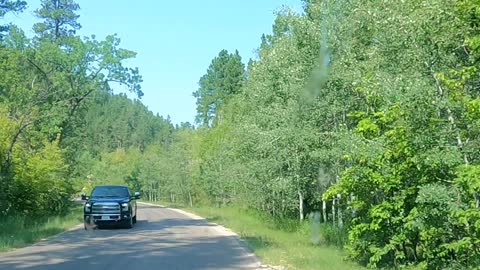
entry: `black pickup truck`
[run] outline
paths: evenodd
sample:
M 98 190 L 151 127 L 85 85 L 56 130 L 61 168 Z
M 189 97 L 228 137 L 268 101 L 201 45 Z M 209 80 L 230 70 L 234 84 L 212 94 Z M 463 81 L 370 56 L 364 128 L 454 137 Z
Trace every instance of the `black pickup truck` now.
M 136 200 L 140 198 L 140 193 L 136 191 L 134 195 L 132 195 L 126 186 L 109 185 L 107 186 L 96 186 L 93 190 L 90 196 L 82 195 L 82 200 L 85 200 L 84 211 L 84 226 L 85 230 L 99 226 L 108 224 L 117 225 L 122 225 L 127 228 L 132 228 L 134 223 L 137 221 L 137 207 Z

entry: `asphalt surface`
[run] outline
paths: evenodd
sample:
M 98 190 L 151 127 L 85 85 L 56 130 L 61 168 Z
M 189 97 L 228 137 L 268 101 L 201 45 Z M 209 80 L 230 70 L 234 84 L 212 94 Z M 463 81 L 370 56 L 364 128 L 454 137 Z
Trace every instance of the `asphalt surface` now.
M 132 270 L 169 269 L 256 269 L 260 268 L 260 264 L 256 257 L 252 254 L 238 241 L 237 237 L 221 227 L 209 223 L 205 220 L 196 218 L 171 209 L 148 205 L 138 204 L 138 221 L 133 229 L 127 229 L 109 228 L 85 231 L 83 227 L 74 229 L 28 247 L 5 253 L 0 253 L 0 270 L 15 269 L 42 270 L 82 270 L 125 269 Z

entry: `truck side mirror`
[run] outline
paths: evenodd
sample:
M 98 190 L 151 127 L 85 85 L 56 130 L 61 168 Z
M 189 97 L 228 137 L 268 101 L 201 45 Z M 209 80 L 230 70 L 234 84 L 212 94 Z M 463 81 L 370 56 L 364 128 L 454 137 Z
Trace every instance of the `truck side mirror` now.
M 135 192 L 134 195 L 135 200 L 136 199 L 140 199 L 140 192 Z
M 89 199 L 88 198 L 85 193 L 82 193 L 81 198 L 81 200 L 85 201 Z

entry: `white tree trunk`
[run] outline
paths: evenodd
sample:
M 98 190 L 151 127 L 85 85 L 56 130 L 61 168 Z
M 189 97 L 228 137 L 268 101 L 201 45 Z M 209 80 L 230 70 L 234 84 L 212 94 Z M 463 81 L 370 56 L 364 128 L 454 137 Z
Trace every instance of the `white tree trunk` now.
M 334 225 L 336 220 L 335 215 L 336 214 L 335 211 L 336 199 L 334 198 L 332 202 L 332 221 Z
M 352 217 L 356 217 L 356 210 L 353 206 L 352 209 Z M 351 194 L 350 197 L 350 203 L 352 203 L 355 199 L 355 195 Z
M 452 130 L 456 132 L 457 147 L 461 150 L 465 149 L 464 148 L 464 144 L 463 141 L 461 137 L 460 131 L 457 127 L 455 120 L 453 116 L 454 116 L 450 108 L 448 107 L 445 109 L 447 110 L 448 120 L 451 124 Z M 441 98 L 443 98 L 445 94 L 440 81 L 436 74 L 431 66 L 429 66 L 431 72 L 436 84 L 437 89 Z M 469 165 L 468 155 L 465 152 L 463 156 L 465 165 Z
M 304 200 L 303 195 L 300 190 L 299 192 L 298 190 L 299 200 L 299 213 L 300 221 L 303 221 L 304 219 Z
M 338 207 L 337 213 L 338 211 L 338 225 L 341 229 L 343 226 L 343 218 L 341 206 L 341 194 L 337 194 L 338 201 L 338 205 L 337 209 Z
M 325 200 L 322 200 L 322 208 L 323 222 L 326 223 L 327 221 L 327 205 Z
M 474 195 L 475 203 L 477 210 L 480 206 L 480 201 L 478 195 L 478 193 L 476 192 L 475 191 L 473 195 Z
M 190 208 L 191 207 L 193 207 L 193 202 L 190 190 L 188 193 L 189 199 Z

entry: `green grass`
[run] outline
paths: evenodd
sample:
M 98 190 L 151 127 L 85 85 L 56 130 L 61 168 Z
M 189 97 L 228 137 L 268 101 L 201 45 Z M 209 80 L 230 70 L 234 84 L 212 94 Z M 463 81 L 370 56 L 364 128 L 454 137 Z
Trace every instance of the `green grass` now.
M 175 208 L 181 208 L 187 211 L 192 212 L 205 218 L 212 222 L 216 223 L 231 229 L 244 239 L 251 250 L 262 259 L 262 263 L 277 266 L 285 266 L 289 269 L 310 269 L 321 270 L 340 269 L 344 270 L 365 269 L 365 268 L 345 260 L 346 253 L 337 247 L 325 245 L 314 245 L 311 240 L 311 226 L 309 222 L 300 223 L 296 221 L 275 219 L 254 211 L 231 207 L 220 208 L 208 207 L 199 207 L 189 208 L 176 205 Z M 322 234 L 319 239 L 325 240 Z
M 19 248 L 64 231 L 84 221 L 83 220 L 82 207 L 74 207 L 67 215 L 52 217 L 40 220 L 27 217 L 9 217 L 0 220 L 0 252 L 8 251 L 14 248 Z

